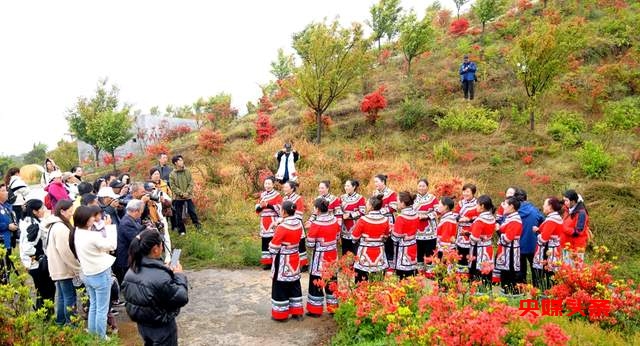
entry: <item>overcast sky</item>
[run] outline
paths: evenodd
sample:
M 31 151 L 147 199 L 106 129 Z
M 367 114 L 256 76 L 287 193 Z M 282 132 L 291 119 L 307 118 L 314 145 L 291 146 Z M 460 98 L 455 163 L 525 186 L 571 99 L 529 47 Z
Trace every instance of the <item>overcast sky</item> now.
M 206 97 L 222 92 L 231 93 L 234 107 L 244 110 L 247 100 L 255 101 L 260 95 L 259 85 L 273 78 L 269 73 L 270 63 L 276 56 L 278 47 L 292 53 L 290 35 L 303 29 L 308 23 L 339 15 L 341 22 L 363 21 L 369 17 L 368 10 L 375 0 L 334 0 L 312 1 L 297 0 L 247 1 L 123 1 L 35 1 L 21 0 L 0 2 L 0 118 L 2 131 L 0 154 L 21 154 L 30 150 L 34 142 L 44 142 L 51 149 L 69 131 L 64 117 L 67 109 L 73 106 L 78 96 L 91 96 L 99 79 L 106 77 L 120 88 L 120 98 L 146 113 L 153 106 L 190 104 L 200 97 Z M 421 17 L 430 0 L 402 0 L 403 8 L 414 8 Z M 442 0 L 443 5 L 452 9 L 453 0 Z

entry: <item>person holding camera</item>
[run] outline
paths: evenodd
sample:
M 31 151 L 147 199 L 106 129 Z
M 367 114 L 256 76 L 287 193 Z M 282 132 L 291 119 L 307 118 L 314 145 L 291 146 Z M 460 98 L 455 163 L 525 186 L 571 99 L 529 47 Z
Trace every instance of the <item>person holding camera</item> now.
M 464 54 L 463 62 L 459 69 L 459 73 L 461 77 L 461 81 L 465 99 L 473 100 L 474 96 L 474 84 L 477 79 L 476 74 L 477 67 L 475 63 L 469 60 L 469 56 Z
M 122 201 L 121 197 L 117 194 L 109 187 L 101 187 L 97 195 L 98 199 L 98 203 L 104 214 L 109 215 L 114 225 L 118 226 L 120 222 L 120 218 L 118 214 L 118 210 L 121 206 Z
M 295 164 L 300 158 L 298 152 L 292 149 L 292 143 L 285 143 L 283 149 L 279 151 L 274 155 L 279 164 L 277 172 L 275 176 L 279 183 L 283 184 L 289 180 L 293 181 L 297 181 L 298 176 L 296 171 Z
M 126 213 L 117 227 L 118 238 L 118 242 L 116 250 L 116 259 L 113 267 L 113 271 L 117 279 L 119 284 L 121 284 L 128 269 L 128 250 L 131 242 L 135 236 L 136 236 L 146 228 L 142 223 L 141 218 L 145 206 L 143 201 L 138 199 L 132 199 L 127 204 L 125 209 Z

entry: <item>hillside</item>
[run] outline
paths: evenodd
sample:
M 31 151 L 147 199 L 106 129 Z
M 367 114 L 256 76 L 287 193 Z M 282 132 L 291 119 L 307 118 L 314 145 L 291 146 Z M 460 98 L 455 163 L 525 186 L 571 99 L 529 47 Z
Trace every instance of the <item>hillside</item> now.
M 541 206 L 544 198 L 551 195 L 559 196 L 566 188 L 574 188 L 584 196 L 591 218 L 591 229 L 596 237 L 591 244 L 606 245 L 619 259 L 619 275 L 640 279 L 640 220 L 640 171 L 632 161 L 640 149 L 640 95 L 640 38 L 635 26 L 640 20 L 640 5 L 631 2 L 602 0 L 578 6 L 558 1 L 544 10 L 541 3 L 510 11 L 498 20 L 487 24 L 485 34 L 480 33 L 479 23 L 461 35 L 448 34 L 448 23 L 439 28 L 434 48 L 413 61 L 411 78 L 405 76 L 405 64 L 396 44 L 384 45 L 377 62 L 363 80 L 361 93 L 351 94 L 327 110 L 331 123 L 321 145 L 312 144 L 310 136 L 314 131 L 304 119 L 305 108 L 291 97 L 271 98 L 275 105 L 270 122 L 278 129 L 272 139 L 259 146 L 254 139 L 256 114 L 249 114 L 219 128 L 226 140 L 219 154 L 198 150 L 198 134 L 191 134 L 169 144 L 171 152 L 183 154 L 196 173 L 199 182 L 196 202 L 200 211 L 208 216 L 206 231 L 176 240 L 193 266 L 214 266 L 233 267 L 258 264 L 259 254 L 258 220 L 253 212 L 254 198 L 261 188 L 260 178 L 277 167 L 273 155 L 285 141 L 292 140 L 303 159 L 297 164 L 302 182 L 300 191 L 309 207 L 319 180 L 330 180 L 333 194 L 342 193 L 342 183 L 349 178 L 360 179 L 363 195 L 373 190 L 372 175 L 386 172 L 391 189 L 415 191 L 417 178 L 428 177 L 432 191 L 453 186 L 457 194 L 462 182 L 476 183 L 480 194 L 488 194 L 497 201 L 509 185 L 524 187 L 534 205 Z M 518 36 L 527 34 L 531 25 L 541 19 L 556 22 L 577 23 L 584 37 L 582 46 L 570 54 L 565 71 L 555 78 L 550 90 L 541 96 L 534 107 L 536 127 L 530 132 L 526 94 L 509 58 Z M 462 98 L 457 70 L 464 53 L 469 53 L 479 69 L 475 100 L 467 101 Z M 363 95 L 377 89 L 381 84 L 386 86 L 385 98 L 390 102 L 375 125 L 369 125 L 359 108 Z M 131 167 L 132 171 L 151 165 L 148 158 Z M 470 14 L 465 14 L 472 24 L 479 22 Z

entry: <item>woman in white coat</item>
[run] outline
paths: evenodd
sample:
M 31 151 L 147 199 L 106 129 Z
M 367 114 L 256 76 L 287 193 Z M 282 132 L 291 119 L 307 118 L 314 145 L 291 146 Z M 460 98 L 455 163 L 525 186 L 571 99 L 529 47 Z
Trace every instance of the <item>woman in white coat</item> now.
M 20 177 L 20 169 L 16 167 L 10 168 L 5 176 L 5 182 L 8 191 L 12 189 L 14 196 L 15 194 L 15 199 L 12 203 L 14 212 L 17 220 L 21 220 L 23 207 L 26 202 L 28 194 L 30 193 L 30 189 L 24 180 Z

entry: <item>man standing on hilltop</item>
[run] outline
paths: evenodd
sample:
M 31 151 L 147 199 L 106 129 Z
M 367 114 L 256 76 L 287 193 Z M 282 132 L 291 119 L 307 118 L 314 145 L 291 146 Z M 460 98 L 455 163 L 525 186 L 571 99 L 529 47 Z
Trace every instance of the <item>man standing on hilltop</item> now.
M 193 223 L 197 229 L 201 228 L 192 199 L 193 195 L 193 181 L 191 173 L 185 166 L 183 158 L 181 155 L 175 155 L 172 159 L 175 169 L 171 172 L 169 177 L 170 185 L 174 195 L 174 207 L 177 212 L 176 221 L 176 226 L 180 235 L 186 234 L 186 230 L 182 216 L 182 212 L 186 203 L 187 211 Z
M 461 77 L 461 81 L 465 99 L 473 100 L 474 96 L 474 84 L 476 80 L 476 72 L 477 68 L 475 63 L 469 60 L 469 56 L 464 54 L 464 60 L 460 67 L 459 72 Z
M 285 143 L 284 148 L 276 153 L 275 156 L 279 164 L 277 172 L 275 176 L 279 183 L 283 184 L 289 181 L 297 181 L 297 174 L 295 166 L 295 162 L 297 162 L 299 158 L 298 152 L 292 149 L 291 143 Z

